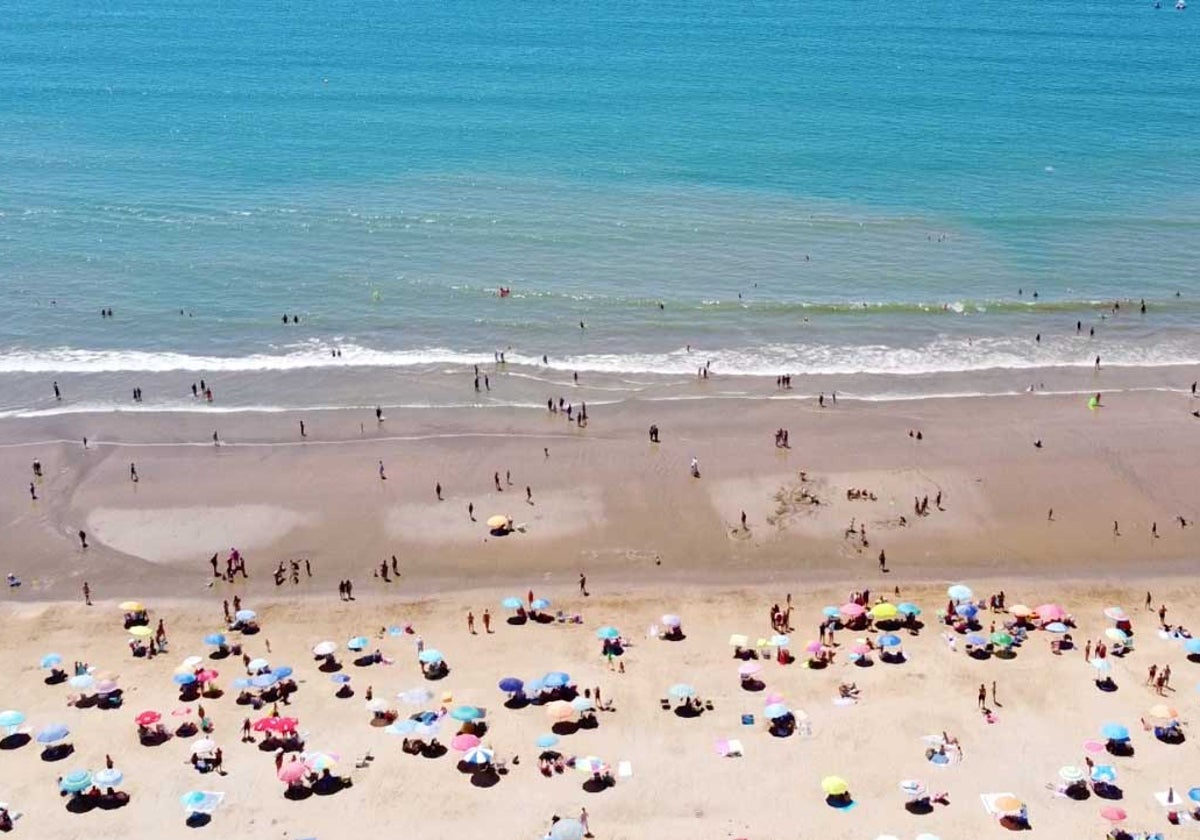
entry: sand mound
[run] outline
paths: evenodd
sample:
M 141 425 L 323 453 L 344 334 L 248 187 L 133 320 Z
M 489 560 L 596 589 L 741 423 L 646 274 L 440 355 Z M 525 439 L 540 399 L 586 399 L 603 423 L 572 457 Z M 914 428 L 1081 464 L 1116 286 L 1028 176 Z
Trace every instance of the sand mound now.
M 235 546 L 245 551 L 270 545 L 304 522 L 306 516 L 287 508 L 263 505 L 243 505 L 230 507 L 198 507 L 145 509 L 97 508 L 87 518 L 88 529 L 95 540 L 122 552 L 160 563 L 202 560 L 213 552 Z

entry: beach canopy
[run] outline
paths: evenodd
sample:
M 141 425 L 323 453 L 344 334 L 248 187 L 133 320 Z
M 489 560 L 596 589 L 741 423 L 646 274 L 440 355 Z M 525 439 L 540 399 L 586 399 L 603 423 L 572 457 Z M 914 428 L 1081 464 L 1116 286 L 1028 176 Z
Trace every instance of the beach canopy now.
M 250 680 L 250 685 L 255 688 L 264 689 L 271 687 L 279 680 L 278 676 L 274 673 L 269 672 L 255 675 Z
M 1115 768 L 1111 765 L 1096 765 L 1092 768 L 1091 779 L 1094 781 L 1111 783 L 1115 783 L 1117 776 Z
M 1101 734 L 1106 740 L 1121 741 L 1128 740 L 1130 736 L 1129 730 L 1126 726 L 1114 723 L 1107 723 L 1101 729 Z
M 274 668 L 270 673 L 277 679 L 281 680 L 291 676 L 294 672 L 294 669 L 290 666 L 285 665 Z
M 39 667 L 42 669 L 51 669 L 62 663 L 62 655 L 55 653 L 48 653 L 41 658 Z
M 524 602 L 519 597 L 508 597 L 503 599 L 501 603 L 502 607 L 508 610 L 518 610 L 524 606 Z
M 514 677 L 505 677 L 499 681 L 498 686 L 500 690 L 509 693 L 515 693 L 519 692 L 523 689 L 524 685 L 523 681 Z
M 995 799 L 992 804 L 994 809 L 999 813 L 1004 814 L 1015 814 L 1021 812 L 1025 806 L 1022 800 L 1012 795 L 1004 795 Z
M 483 717 L 483 713 L 479 708 L 469 705 L 460 705 L 451 710 L 450 715 L 453 719 L 464 722 L 468 722 L 477 720 Z
M 595 710 L 595 704 L 593 700 L 587 697 L 577 696 L 570 701 L 573 708 L 578 712 L 585 712 Z
M 123 780 L 123 773 L 119 769 L 113 768 L 105 768 L 95 773 L 93 777 L 94 783 L 101 787 L 114 787 L 120 784 Z
M 1097 670 L 1098 674 L 1106 674 L 1110 672 L 1113 667 L 1107 658 L 1100 658 L 1096 657 L 1090 660 L 1090 664 Z
M 842 777 L 836 776 L 827 776 L 821 782 L 821 788 L 828 796 L 840 796 L 846 794 L 849 789 L 848 783 Z
M 37 743 L 50 744 L 63 740 L 69 735 L 70 731 L 67 725 L 60 723 L 52 723 L 41 728 L 36 734 L 36 739 Z
M 226 644 L 226 638 L 224 634 L 218 633 L 211 633 L 204 636 L 203 640 L 205 644 L 213 646 L 221 646 Z
M 84 769 L 76 769 L 64 775 L 61 779 L 59 785 L 61 790 L 70 793 L 79 793 L 93 785 L 92 773 Z
M 601 758 L 594 756 L 584 756 L 586 757 L 576 759 L 575 768 L 578 772 L 591 774 L 600 773 L 609 767 Z
M 955 584 L 948 587 L 947 592 L 948 597 L 954 601 L 967 601 L 973 599 L 973 592 L 970 587 L 960 584 Z
M 176 670 L 192 670 L 204 661 L 203 657 L 196 655 L 192 655 L 185 658 L 181 663 Z
M 832 606 L 823 606 L 822 613 L 825 618 L 838 619 L 841 614 L 839 607 L 830 605 Z
M 970 634 L 965 637 L 965 643 L 970 646 L 975 647 L 981 647 L 987 644 L 986 638 L 978 634 Z
M 897 605 L 897 610 L 901 613 L 907 616 L 919 616 L 922 612 L 920 607 L 910 602 L 902 602 Z
M 330 676 L 330 680 L 336 684 L 343 685 L 350 683 L 352 679 L 350 675 L 343 673 L 335 673 Z
M 877 603 L 869 612 L 873 620 L 880 621 L 885 621 L 895 619 L 899 613 L 898 607 L 890 602 Z
M 370 700 L 365 701 L 365 708 L 370 712 L 374 714 L 381 714 L 387 712 L 388 708 L 388 704 L 387 701 L 381 698 L 375 698 Z
M 692 685 L 684 683 L 678 683 L 671 686 L 668 690 L 668 694 L 672 697 L 679 699 L 692 698 L 696 693 L 696 689 Z
M 549 835 L 550 840 L 583 840 L 586 834 L 586 832 L 582 824 L 579 820 L 571 818 L 561 819 L 550 828 Z
M 317 643 L 312 649 L 313 655 L 319 657 L 330 656 L 336 651 L 337 647 L 336 643 L 327 640 Z

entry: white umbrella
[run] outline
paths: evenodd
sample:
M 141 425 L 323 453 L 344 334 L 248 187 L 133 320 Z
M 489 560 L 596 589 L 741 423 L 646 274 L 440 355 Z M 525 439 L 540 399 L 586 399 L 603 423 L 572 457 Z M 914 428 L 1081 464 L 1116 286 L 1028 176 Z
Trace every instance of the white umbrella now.
M 329 641 L 322 641 L 313 647 L 312 651 L 315 656 L 328 656 L 332 654 L 336 651 L 337 647 L 336 643 Z
M 201 738 L 191 744 L 191 753 L 194 755 L 213 752 L 217 746 L 214 740 L 210 738 Z

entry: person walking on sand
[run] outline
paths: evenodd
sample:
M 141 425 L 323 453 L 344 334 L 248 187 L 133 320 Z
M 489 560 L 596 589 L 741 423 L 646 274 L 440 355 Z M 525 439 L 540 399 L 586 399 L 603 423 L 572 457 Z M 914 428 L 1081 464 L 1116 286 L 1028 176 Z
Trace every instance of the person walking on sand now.
M 531 505 L 533 504 L 531 487 L 527 485 L 526 490 L 526 499 L 527 503 Z
M 81 529 L 78 534 L 82 549 L 88 549 L 87 535 L 85 531 Z
M 85 605 L 90 606 L 92 605 L 90 584 L 86 581 L 84 581 L 82 587 L 82 591 L 85 601 Z
M 440 482 L 435 482 L 435 496 L 438 501 L 443 501 L 442 492 L 442 487 Z
M 214 445 L 219 445 L 220 441 L 219 438 L 218 431 L 214 430 L 212 434 L 212 440 Z
M 587 597 L 589 594 L 587 588 L 587 579 L 585 574 L 582 571 L 579 576 L 579 586 L 580 592 L 583 596 Z
M 469 519 L 473 522 L 475 521 L 474 512 L 474 507 L 473 502 L 469 502 L 468 507 L 468 511 Z
M 1145 608 L 1148 612 L 1152 610 L 1152 596 L 1151 592 L 1147 591 L 1145 598 Z
M 36 501 L 39 499 L 36 493 L 36 488 L 34 482 L 30 482 L 29 487 L 30 494 L 31 500 Z
M 1148 673 L 1146 684 L 1148 686 L 1153 685 L 1158 670 L 1156 664 L 1152 664 L 1149 666 Z
M 53 389 L 55 396 L 56 400 L 61 400 L 61 394 L 59 386 L 56 380 L 53 383 Z
M 482 620 L 486 635 L 492 633 L 491 626 L 491 617 L 488 608 L 485 608 L 482 614 Z
M 306 437 L 306 432 L 305 423 L 302 419 L 299 422 L 299 427 L 300 435 L 302 438 Z
M 386 480 L 387 478 L 383 461 L 381 459 L 378 463 L 378 470 L 379 476 L 381 480 Z
M 473 635 L 476 634 L 475 625 L 475 618 L 473 612 L 469 610 L 467 616 L 467 624 L 469 633 Z
M 979 686 L 977 697 L 977 707 L 981 709 L 985 708 L 987 697 L 987 690 L 986 685 L 981 683 Z
M 590 829 L 589 822 L 589 816 L 586 808 L 581 808 L 579 819 L 579 822 L 584 832 L 584 838 L 592 838 L 594 836 Z
M 132 482 L 136 483 L 140 480 L 137 472 L 135 463 L 131 462 L 130 465 L 130 477 Z
M 503 492 L 498 471 L 494 472 L 494 485 L 497 492 Z
M 881 549 L 878 560 L 880 571 L 885 573 L 887 572 L 885 551 Z
M 1090 661 L 1091 657 L 1092 643 L 1090 639 L 1085 643 L 1084 655 L 1085 661 Z
M 746 514 L 744 510 L 740 511 L 740 520 L 741 528 L 744 532 L 748 530 L 747 525 L 747 518 Z

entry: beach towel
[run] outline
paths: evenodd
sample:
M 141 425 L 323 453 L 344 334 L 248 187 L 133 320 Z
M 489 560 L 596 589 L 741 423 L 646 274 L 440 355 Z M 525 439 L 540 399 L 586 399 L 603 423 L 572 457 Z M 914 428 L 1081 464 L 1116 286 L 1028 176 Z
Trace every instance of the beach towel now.
M 631 778 L 633 775 L 632 762 L 625 760 L 619 762 L 618 767 L 618 778 Z

